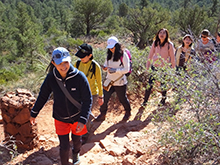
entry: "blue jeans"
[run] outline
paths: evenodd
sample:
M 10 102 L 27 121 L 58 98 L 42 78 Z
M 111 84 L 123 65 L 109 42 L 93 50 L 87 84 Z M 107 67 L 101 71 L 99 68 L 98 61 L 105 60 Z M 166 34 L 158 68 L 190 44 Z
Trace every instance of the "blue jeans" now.
M 104 96 L 104 102 L 102 106 L 101 105 L 100 110 L 101 114 L 106 114 L 108 106 L 108 103 L 111 96 L 115 91 L 117 95 L 119 99 L 119 100 L 123 106 L 126 112 L 130 112 L 131 110 L 130 104 L 126 94 L 126 91 L 127 85 L 122 85 L 124 86 L 112 86 L 109 91 L 103 90 Z

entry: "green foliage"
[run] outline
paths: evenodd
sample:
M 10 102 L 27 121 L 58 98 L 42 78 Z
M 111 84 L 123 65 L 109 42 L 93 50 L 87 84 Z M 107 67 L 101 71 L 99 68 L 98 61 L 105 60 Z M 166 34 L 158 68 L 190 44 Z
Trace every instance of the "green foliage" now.
M 149 0 L 140 0 L 140 4 L 138 5 L 140 5 L 140 9 L 144 9 L 142 8 L 147 7 L 149 2 L 147 1 Z
M 82 29 L 84 30 L 86 35 L 89 35 L 91 30 L 99 27 L 101 23 L 103 23 L 105 20 L 111 13 L 113 9 L 113 8 L 112 4 L 110 0 L 75 0 L 74 7 L 75 16 L 76 16 L 74 20 L 78 20 L 78 19 L 83 22 L 86 26 L 86 29 Z M 79 27 L 82 28 L 84 27 Z
M 119 17 L 115 15 L 112 16 L 108 17 L 105 22 L 104 27 L 105 25 L 106 29 L 105 31 L 110 30 L 118 30 L 119 29 L 121 24 L 120 25 L 121 20 L 124 20 Z
M 64 44 L 68 47 L 75 47 L 79 45 L 83 44 L 83 41 L 79 39 L 67 38 L 67 44 Z
M 204 27 L 209 28 L 205 26 L 206 22 L 203 20 L 207 20 L 208 16 L 205 10 L 198 6 L 192 6 L 194 7 L 182 8 L 181 8 L 179 12 L 176 12 L 176 17 L 174 17 L 174 22 L 179 25 L 181 31 L 186 34 L 192 34 L 192 31 L 196 36 L 199 35 L 201 33 L 201 29 L 204 29 Z
M 10 64 L 13 66 L 2 68 L 0 71 L 0 84 L 4 84 L 8 82 L 9 81 L 17 81 L 22 75 L 23 77 L 24 72 L 26 68 L 25 64 L 20 65 L 16 64 L 12 64 L 14 65 Z
M 138 48 L 134 46 L 127 46 L 129 47 L 125 47 L 131 52 L 132 58 L 132 66 L 133 70 L 129 77 L 128 78 L 128 92 L 133 94 L 142 95 L 142 93 L 143 91 L 139 89 L 142 89 L 144 85 L 142 84 L 145 84 L 146 76 L 144 73 L 146 70 L 145 65 L 146 67 L 146 63 L 148 56 L 150 50 L 149 47 L 147 47 L 143 50 L 138 50 Z
M 109 34 L 109 30 L 107 33 L 105 31 L 101 30 L 91 30 L 90 35 L 94 37 L 97 37 L 102 38 L 108 35 L 107 34 L 108 32 Z
M 119 16 L 122 17 L 126 16 L 128 13 L 128 6 L 124 3 L 123 3 L 119 5 Z
M 9 20 L 9 23 L 6 17 L 5 19 L 5 13 L 8 13 L 7 8 L 4 4 L 0 2 L 0 15 L 2 19 L 0 19 L 0 43 L 1 41 L 0 48 L 0 53 L 7 52 L 5 51 L 10 51 L 12 52 L 16 51 L 15 46 L 15 42 L 12 37 L 12 35 L 15 31 L 15 29 L 11 24 Z
M 164 27 L 165 23 L 165 22 L 169 20 L 169 12 L 168 12 L 160 7 L 158 6 L 154 7 L 146 7 L 141 10 L 137 8 L 135 9 L 130 9 L 127 18 L 124 22 L 124 26 L 129 30 L 131 31 L 134 37 L 134 41 L 140 49 L 142 49 L 149 45 L 149 40 L 153 40 L 152 39 L 156 33 L 155 30 Z
M 39 34 L 40 30 L 39 26 L 31 20 L 34 19 L 35 19 L 33 15 L 31 16 L 30 17 L 27 11 L 27 6 L 23 3 L 21 2 L 17 4 L 17 14 L 16 25 L 17 31 L 16 29 L 15 39 L 17 42 L 17 51 L 18 49 L 17 56 L 20 57 L 25 57 L 28 62 L 27 65 L 31 67 L 29 68 L 33 67 L 33 64 L 34 60 L 37 56 L 37 54 L 43 52 L 43 46 L 44 46 L 42 41 L 43 41 Z
M 163 152 L 164 161 L 169 164 L 190 164 L 205 163 L 211 161 L 219 163 L 219 159 L 220 147 L 219 143 L 220 139 L 219 132 L 220 131 L 218 113 L 219 115 L 219 108 L 220 103 L 219 96 L 219 68 L 220 66 L 218 62 L 214 64 L 210 67 L 207 63 L 201 63 L 195 59 L 188 67 L 188 72 L 181 71 L 176 75 L 168 69 L 165 73 L 169 78 L 164 80 L 167 85 L 175 90 L 171 96 L 174 100 L 168 108 L 162 111 L 158 111 L 154 116 L 154 120 L 158 125 L 159 127 L 166 124 L 166 128 L 161 131 L 162 136 L 158 144 L 164 147 Z M 161 76 L 164 72 L 159 72 L 157 76 Z M 179 111 L 178 115 L 175 115 L 177 111 Z
M 122 44 L 131 51 L 133 64 L 133 71 L 128 78 L 128 92 L 142 95 L 145 88 L 148 76 L 144 73 L 146 61 L 150 50 L 147 46 L 151 45 L 153 38 L 158 30 L 163 27 L 168 29 L 172 40 L 177 40 L 182 37 L 183 33 L 191 33 L 197 38 L 203 28 L 207 28 L 213 34 L 219 31 L 219 18 L 220 12 L 219 1 L 215 0 L 210 1 L 206 0 L 151 0 L 147 1 L 143 0 L 51 0 L 44 1 L 28 0 L 5 0 L 0 2 L 0 91 L 2 92 L 13 90 L 19 87 L 26 88 L 36 94 L 39 92 L 40 86 L 46 75 L 45 70 L 50 61 L 49 48 L 53 48 L 59 46 L 67 47 L 72 53 L 75 53 L 75 48 L 85 42 L 95 44 L 106 43 L 107 38 L 112 35 L 117 36 Z M 164 89 L 175 89 L 170 97 L 171 105 L 162 111 L 158 107 L 158 113 L 154 114 L 154 121 L 159 127 L 167 123 L 167 129 L 160 130 L 163 135 L 158 144 L 159 147 L 164 148 L 163 153 L 164 160 L 168 164 L 201 164 L 211 160 L 216 163 L 219 163 L 219 155 L 220 151 L 219 146 L 220 137 L 219 116 L 219 82 L 220 76 L 218 63 L 211 67 L 206 64 L 202 64 L 195 60 L 187 73 L 181 72 L 177 74 L 172 70 L 159 70 L 155 76 L 167 85 L 154 88 L 159 91 Z M 93 52 L 94 58 L 99 64 L 103 64 L 106 57 L 106 48 L 97 48 L 94 46 Z M 178 110 L 182 116 L 174 115 Z M 73 55 L 73 64 L 76 59 Z M 84 35 L 92 35 L 89 37 L 84 37 Z M 103 71 L 103 78 L 106 76 Z M 153 104 L 158 103 L 157 100 Z

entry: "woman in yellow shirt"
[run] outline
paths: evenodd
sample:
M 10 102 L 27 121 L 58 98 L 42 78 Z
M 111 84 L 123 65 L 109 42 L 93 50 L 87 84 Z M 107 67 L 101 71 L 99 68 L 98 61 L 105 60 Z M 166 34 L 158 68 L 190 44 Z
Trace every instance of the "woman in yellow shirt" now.
M 93 109 L 99 105 L 100 107 L 103 103 L 103 94 L 102 79 L 102 75 L 100 66 L 93 58 L 92 50 L 93 50 L 91 45 L 84 43 L 78 47 L 79 49 L 75 55 L 80 58 L 74 65 L 77 69 L 83 72 L 86 76 L 88 80 L 93 99 L 93 102 L 91 110 L 91 114 L 87 125 L 89 131 L 90 124 L 93 117 L 92 112 Z

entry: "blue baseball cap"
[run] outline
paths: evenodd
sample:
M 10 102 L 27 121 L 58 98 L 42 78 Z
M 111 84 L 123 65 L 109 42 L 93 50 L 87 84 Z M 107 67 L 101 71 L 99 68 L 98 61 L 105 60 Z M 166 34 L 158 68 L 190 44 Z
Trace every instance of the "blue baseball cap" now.
M 71 57 L 68 50 L 67 49 L 62 47 L 59 47 L 55 49 L 54 50 L 52 54 L 52 60 L 58 65 L 63 62 L 66 61 L 71 62 Z

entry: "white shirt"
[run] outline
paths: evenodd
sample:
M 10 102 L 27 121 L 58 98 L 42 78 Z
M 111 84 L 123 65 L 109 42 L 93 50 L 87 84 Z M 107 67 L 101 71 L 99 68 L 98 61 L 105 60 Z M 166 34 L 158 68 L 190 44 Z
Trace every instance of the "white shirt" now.
M 130 60 L 126 52 L 124 50 L 123 56 L 123 60 L 122 58 L 123 63 L 121 66 L 121 62 L 120 58 L 118 61 L 113 61 L 113 57 L 109 60 L 108 61 L 106 60 L 104 64 L 105 67 L 114 68 L 116 69 L 116 72 L 111 74 L 107 70 L 107 74 L 106 79 L 109 79 L 114 81 L 120 77 L 121 76 L 123 77 L 121 78 L 114 83 L 113 86 L 122 86 L 126 84 L 127 84 L 127 78 L 125 74 L 129 72 L 130 68 Z

